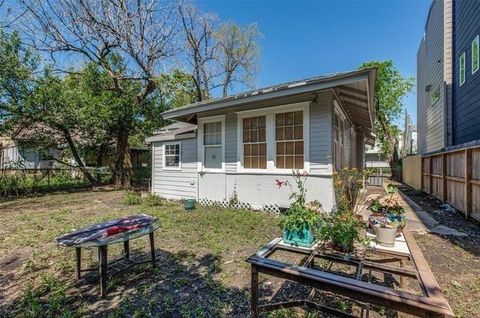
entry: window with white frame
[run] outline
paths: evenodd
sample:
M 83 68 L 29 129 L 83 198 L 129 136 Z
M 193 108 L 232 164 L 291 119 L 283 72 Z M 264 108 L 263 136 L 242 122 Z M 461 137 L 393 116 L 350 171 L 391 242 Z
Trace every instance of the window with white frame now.
M 181 158 L 181 147 L 180 143 L 173 143 L 169 144 L 165 144 L 164 147 L 164 168 L 167 169 L 178 169 L 180 168 Z
M 203 155 L 204 153 L 203 163 L 204 167 L 208 169 L 221 169 L 222 167 L 223 156 L 222 137 L 222 121 L 217 121 L 215 122 L 208 122 L 203 124 Z
M 243 140 L 243 167 L 247 169 L 267 169 L 267 153 L 266 130 L 266 116 L 256 116 L 258 117 L 243 118 L 242 126 L 243 134 L 242 138 Z
M 472 42 L 471 46 L 472 52 L 472 74 L 476 73 L 478 70 L 480 66 L 480 62 L 479 47 L 480 43 L 479 42 L 479 35 L 477 35 Z
M 275 113 L 275 137 L 276 159 L 276 167 L 279 169 L 304 169 L 304 147 L 303 132 L 304 128 L 303 121 L 303 111 L 294 111 L 296 112 Z
M 465 82 L 465 52 L 462 52 L 464 53 L 460 56 L 459 69 L 459 82 L 460 86 L 464 84 Z

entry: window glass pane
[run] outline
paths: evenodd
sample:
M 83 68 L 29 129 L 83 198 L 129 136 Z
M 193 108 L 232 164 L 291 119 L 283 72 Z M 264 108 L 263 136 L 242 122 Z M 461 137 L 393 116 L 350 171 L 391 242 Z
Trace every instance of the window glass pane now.
M 294 153 L 294 143 L 292 142 L 289 142 L 285 143 L 285 154 L 289 155 L 293 155 Z
M 266 169 L 266 133 L 265 129 L 266 121 L 266 116 L 257 116 L 259 117 L 254 117 L 243 119 L 243 166 L 244 168 L 261 169 Z
M 297 125 L 303 125 L 303 112 L 301 111 L 299 111 L 294 113 L 294 124 Z
M 277 156 L 276 159 L 276 167 L 280 169 L 283 169 L 285 167 L 284 162 L 284 158 L 286 157 L 282 156 Z
M 258 134 L 258 141 L 261 142 L 265 142 L 266 140 L 266 132 L 265 128 L 261 128 L 263 129 L 259 129 Z
M 303 126 L 295 126 L 294 131 L 294 139 L 303 139 Z
M 295 142 L 295 154 L 298 155 L 298 154 L 302 155 L 304 154 L 303 141 L 299 142 Z
M 204 160 L 204 164 L 205 168 L 220 169 L 222 168 L 222 147 L 220 146 L 214 146 L 212 147 L 205 147 L 204 150 L 205 159 Z
M 265 156 L 260 156 L 259 159 L 259 167 L 257 168 L 262 169 L 266 169 L 267 167 L 267 161 Z
M 244 155 L 246 156 L 250 156 L 251 152 L 250 153 L 251 145 L 244 145 Z
M 285 140 L 293 140 L 293 127 L 286 127 L 285 130 Z
M 276 114 L 276 126 L 284 126 L 285 120 L 285 114 Z
M 284 140 L 284 129 L 282 128 L 276 128 L 276 140 Z
M 304 160 L 303 156 L 295 156 L 295 169 L 303 169 L 304 165 Z
M 166 156 L 165 159 L 165 163 L 166 167 L 178 167 L 179 165 L 179 156 L 175 155 L 171 156 Z
M 165 145 L 165 166 L 168 167 L 179 167 L 180 157 L 180 147 L 179 143 L 174 145 Z
M 261 128 L 265 128 L 266 126 L 266 120 L 265 116 L 262 116 L 258 117 L 258 127 Z
M 221 145 L 222 143 L 222 139 L 221 122 L 215 122 L 211 123 L 205 123 L 204 126 L 204 145 Z
M 477 35 L 473 41 L 472 44 L 472 74 L 474 73 L 479 69 L 480 65 L 479 46 L 480 45 L 479 40 L 479 35 Z
M 284 154 L 284 143 L 282 142 L 278 142 L 276 145 L 276 151 L 277 155 L 281 155 Z
M 304 154 L 303 131 L 303 111 L 298 111 L 296 112 L 289 112 L 282 114 L 276 114 L 276 125 L 275 129 L 276 135 L 276 167 L 280 169 L 304 169 Z M 338 122 L 337 118 L 334 119 Z M 287 142 L 283 142 L 284 139 Z
M 286 113 L 285 116 L 285 125 L 293 125 L 294 123 L 294 113 Z
M 292 156 L 286 156 L 285 159 L 285 168 L 289 169 L 293 169 L 294 165 L 293 164 L 294 157 Z
M 266 143 L 262 143 L 264 144 L 259 144 L 258 146 L 259 148 L 258 152 L 260 156 L 266 156 Z

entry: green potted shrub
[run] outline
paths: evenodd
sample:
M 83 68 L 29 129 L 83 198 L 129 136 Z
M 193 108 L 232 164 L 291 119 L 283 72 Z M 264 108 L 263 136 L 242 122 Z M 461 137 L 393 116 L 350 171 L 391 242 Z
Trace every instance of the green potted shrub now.
M 325 215 L 322 222 L 322 226 L 320 230 L 319 237 L 322 241 L 330 241 L 332 244 L 334 249 L 347 253 L 353 250 L 355 242 L 364 243 L 366 239 L 363 234 L 364 230 L 364 224 L 351 212 L 346 212 L 338 211 L 330 215 Z
M 294 171 L 293 173 L 298 192 L 293 191 L 289 198 L 294 200 L 282 217 L 281 224 L 283 231 L 283 235 L 284 243 L 305 247 L 311 247 L 315 242 L 315 230 L 320 224 L 320 211 L 321 207 L 319 203 L 316 202 L 306 203 L 306 195 L 305 182 L 307 177 L 306 173 L 302 174 Z M 280 187 L 284 185 L 289 185 L 287 181 L 282 182 L 277 180 L 277 185 Z

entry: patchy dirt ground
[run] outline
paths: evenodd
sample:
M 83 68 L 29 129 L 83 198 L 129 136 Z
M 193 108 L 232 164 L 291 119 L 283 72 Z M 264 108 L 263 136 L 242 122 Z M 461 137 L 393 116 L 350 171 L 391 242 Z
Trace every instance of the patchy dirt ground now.
M 400 190 L 427 212 L 437 221 L 441 224 L 467 234 L 467 236 L 441 236 L 434 234 L 416 234 L 415 237 L 437 280 L 457 317 L 480 317 L 480 298 L 476 296 L 480 295 L 480 226 L 474 222 L 467 220 L 462 214 L 444 211 L 440 208 L 441 202 L 434 198 L 405 185 L 399 185 Z
M 160 206 L 151 207 L 146 204 L 127 206 L 122 203 L 126 192 L 114 191 L 98 191 L 63 194 L 57 194 L 0 202 L 0 298 L 0 317 L 236 317 L 244 317 L 249 311 L 249 295 L 250 285 L 249 266 L 244 260 L 271 239 L 281 234 L 278 217 L 271 214 L 247 211 L 200 207 L 193 212 L 186 212 L 180 202 L 162 201 Z M 155 240 L 158 257 L 158 266 L 155 270 L 148 264 L 133 268 L 113 278 L 109 284 L 109 293 L 106 300 L 99 300 L 97 278 L 95 272 L 87 274 L 79 283 L 75 279 L 75 250 L 57 247 L 53 242 L 55 237 L 76 228 L 116 217 L 144 212 L 159 217 L 162 227 L 156 234 Z M 131 241 L 134 256 L 148 256 L 147 239 L 142 238 Z M 85 266 L 96 265 L 96 250 L 84 250 L 82 260 Z M 114 245 L 109 248 L 109 258 L 121 255 L 120 246 Z
M 278 216 L 248 211 L 200 207 L 193 212 L 185 212 L 180 202 L 162 201 L 160 206 L 150 206 L 146 203 L 130 206 L 123 204 L 125 191 L 100 191 L 47 195 L 0 202 L 0 306 L 0 317 L 248 317 L 250 305 L 250 284 L 249 267 L 245 259 L 272 238 L 281 235 Z M 75 262 L 73 250 L 57 247 L 53 242 L 54 238 L 65 232 L 93 223 L 135 213 L 146 213 L 159 217 L 163 226 L 156 236 L 156 246 L 159 260 L 156 270 L 147 264 L 132 269 L 110 280 L 107 300 L 99 300 L 96 273 L 87 274 L 78 283 L 74 277 Z M 448 226 L 470 234 L 467 238 L 442 237 L 430 234 L 415 236 L 434 273 L 458 317 L 480 317 L 478 294 L 480 290 L 479 227 L 455 215 L 437 215 L 435 202 L 406 188 L 401 189 L 441 222 Z M 260 276 L 262 300 L 274 296 L 279 300 L 308 293 L 308 290 L 296 284 Z M 350 301 L 324 292 L 318 296 L 330 305 L 351 312 L 359 312 Z M 281 310 L 264 317 L 322 317 L 319 313 L 287 310 Z M 145 257 L 148 251 L 146 238 L 131 241 L 135 256 Z M 84 266 L 96 265 L 96 250 L 86 250 L 83 254 Z M 121 255 L 120 246 L 111 246 L 108 257 Z M 381 309 L 378 316 L 396 317 L 395 313 Z

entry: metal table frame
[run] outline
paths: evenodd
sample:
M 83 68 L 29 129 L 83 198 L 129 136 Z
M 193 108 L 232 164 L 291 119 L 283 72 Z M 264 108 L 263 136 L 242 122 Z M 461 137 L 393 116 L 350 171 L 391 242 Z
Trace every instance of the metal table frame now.
M 81 272 L 97 271 L 98 269 L 100 285 L 100 294 L 102 298 L 105 298 L 107 293 L 107 283 L 108 275 L 112 275 L 117 274 L 133 266 L 147 263 L 151 263 L 154 269 L 156 266 L 156 258 L 154 240 L 154 232 L 160 227 L 150 225 L 147 229 L 127 231 L 114 236 L 113 236 L 111 240 L 104 240 L 100 245 L 90 244 L 74 246 L 76 254 L 76 276 L 77 280 L 81 280 Z M 150 259 L 142 261 L 131 259 L 130 254 L 130 240 L 138 238 L 148 234 L 149 238 L 150 252 L 151 255 Z M 81 264 L 81 248 L 97 247 L 98 253 L 98 267 L 95 267 L 82 269 Z M 112 261 L 108 262 L 108 245 L 118 243 L 123 242 L 124 252 L 122 256 Z M 128 265 L 120 269 L 115 268 L 114 264 L 122 260 L 128 262 Z M 113 273 L 109 273 L 109 268 L 117 270 Z
M 350 315 L 312 301 L 316 289 L 329 291 L 352 299 L 365 305 L 362 315 L 366 314 L 368 317 L 369 304 L 374 304 L 391 308 L 400 312 L 422 317 L 453 317 L 454 315 L 419 248 L 407 227 L 403 232 L 410 254 L 379 251 L 375 251 L 376 254 L 391 256 L 390 262 L 404 262 L 409 259 L 414 266 L 414 270 L 363 260 L 352 259 L 349 262 L 358 264 L 355 278 L 348 277 L 311 268 L 311 264 L 317 256 L 326 257 L 317 249 L 310 251 L 305 249 L 279 244 L 283 238 L 277 238 L 246 260 L 251 264 L 251 312 L 253 318 L 258 318 L 260 313 L 267 312 L 283 308 L 296 307 L 302 307 L 315 308 L 321 311 L 341 316 L 352 317 Z M 259 305 L 259 284 L 258 277 L 259 273 L 281 278 L 299 283 L 313 288 L 311 293 L 307 299 Z M 373 270 L 418 279 L 424 295 L 419 295 L 367 282 L 361 280 L 363 269 Z M 307 256 L 306 261 L 300 265 L 293 265 L 267 258 L 277 250 L 286 250 Z M 341 258 L 334 260 L 341 262 Z M 400 284 L 404 284 L 401 279 Z

